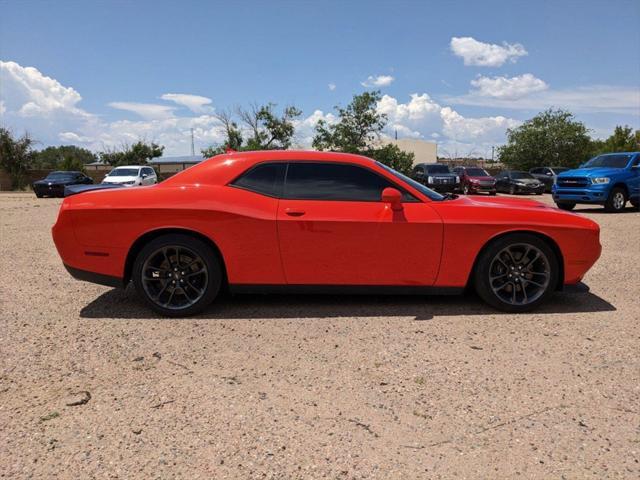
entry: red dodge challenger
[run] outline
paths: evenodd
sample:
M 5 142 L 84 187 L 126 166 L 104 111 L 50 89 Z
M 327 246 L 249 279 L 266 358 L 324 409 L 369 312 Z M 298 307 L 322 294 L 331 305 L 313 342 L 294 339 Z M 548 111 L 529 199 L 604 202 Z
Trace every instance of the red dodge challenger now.
M 214 301 L 223 287 L 233 292 L 250 292 L 447 293 L 459 293 L 471 285 L 486 303 L 504 311 L 521 312 L 538 306 L 564 285 L 578 283 L 600 255 L 599 226 L 587 218 L 528 200 L 506 198 L 442 195 L 372 159 L 357 155 L 304 151 L 264 151 L 225 154 L 211 158 L 154 186 L 86 192 L 65 198 L 52 231 L 55 244 L 67 270 L 78 279 L 122 288 L 132 281 L 140 295 L 151 308 L 167 316 L 195 315 Z

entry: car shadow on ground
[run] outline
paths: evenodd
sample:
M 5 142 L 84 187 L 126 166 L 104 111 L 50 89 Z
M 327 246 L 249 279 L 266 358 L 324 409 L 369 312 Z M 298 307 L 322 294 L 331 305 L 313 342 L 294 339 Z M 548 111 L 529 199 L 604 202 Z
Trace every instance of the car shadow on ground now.
M 580 206 L 576 206 L 571 212 L 578 213 L 588 213 L 599 214 L 614 215 L 617 213 L 608 212 L 602 207 L 594 207 Z M 636 213 L 640 212 L 638 208 L 631 206 L 627 205 L 625 209 L 619 213 Z
M 349 317 L 408 317 L 412 320 L 430 320 L 439 316 L 466 315 L 512 315 L 497 311 L 486 305 L 474 294 L 459 296 L 419 296 L 321 295 L 272 295 L 225 295 L 203 313 L 190 318 L 219 320 L 232 319 L 293 319 Z M 80 316 L 84 318 L 105 319 L 154 319 L 163 318 L 150 310 L 138 297 L 130 285 L 126 290 L 115 289 L 102 294 L 81 310 Z M 590 292 L 586 285 L 580 284 L 555 294 L 550 301 L 535 311 L 535 315 L 546 314 L 599 312 L 616 311 L 615 307 L 604 299 Z

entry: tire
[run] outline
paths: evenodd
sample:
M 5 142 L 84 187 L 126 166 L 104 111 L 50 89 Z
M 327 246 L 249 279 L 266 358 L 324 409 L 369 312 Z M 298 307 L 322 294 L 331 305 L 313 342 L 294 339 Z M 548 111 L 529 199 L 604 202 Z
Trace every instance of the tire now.
M 515 195 L 516 193 L 516 189 L 514 185 L 510 185 L 508 190 L 510 195 Z
M 491 196 L 496 196 L 497 192 L 498 191 L 490 191 L 489 194 Z
M 536 192 L 536 195 L 541 195 L 544 193 L 542 192 Z
M 39 193 L 35 193 L 36 197 L 39 198 L 43 198 L 43 194 Z
M 558 283 L 560 269 L 558 260 L 554 252 L 544 240 L 537 236 L 525 233 L 515 233 L 500 238 L 492 242 L 482 251 L 477 259 L 473 277 L 474 285 L 479 296 L 489 305 L 499 310 L 507 312 L 526 312 L 536 308 L 552 296 Z M 513 263 L 514 269 L 510 268 Z
M 566 211 L 570 211 L 574 209 L 576 205 L 576 203 L 572 203 L 566 202 L 558 203 L 556 202 L 557 209 L 558 208 Z
M 627 195 L 625 189 L 618 187 L 614 187 L 611 191 L 605 203 L 605 211 L 609 212 L 618 213 L 624 211 L 625 206 L 627 201 Z
M 203 240 L 184 234 L 168 234 L 154 239 L 145 246 L 137 256 L 133 266 L 132 279 L 137 292 L 151 309 L 165 316 L 172 317 L 181 317 L 193 315 L 200 312 L 213 302 L 219 293 L 223 279 L 222 266 L 217 254 Z M 144 272 L 152 274 L 142 278 Z

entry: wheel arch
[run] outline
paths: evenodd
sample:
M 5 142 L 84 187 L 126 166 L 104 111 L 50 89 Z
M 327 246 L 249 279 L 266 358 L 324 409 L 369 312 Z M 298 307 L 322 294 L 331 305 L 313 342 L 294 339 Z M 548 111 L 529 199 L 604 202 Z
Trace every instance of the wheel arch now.
M 494 242 L 507 236 L 515 234 L 529 234 L 537 237 L 544 241 L 549 246 L 556 256 L 559 266 L 558 282 L 555 288 L 557 290 L 562 290 L 564 283 L 564 258 L 560 249 L 556 241 L 551 237 L 541 232 L 533 230 L 509 230 L 511 231 L 502 232 L 494 236 L 487 240 L 477 253 L 472 267 L 469 273 L 466 285 L 467 289 L 473 286 L 473 280 L 478 260 L 484 251 Z
M 156 229 L 146 232 L 137 238 L 130 247 L 126 257 L 123 281 L 124 285 L 127 285 L 131 279 L 134 262 L 139 253 L 146 244 L 154 239 L 167 234 L 181 234 L 190 236 L 198 239 L 210 246 L 214 253 L 218 258 L 222 269 L 223 277 L 222 281 L 223 285 L 227 285 L 227 276 L 226 265 L 221 251 L 215 242 L 209 237 L 197 231 L 180 227 L 169 227 Z
M 616 188 L 622 188 L 625 192 L 627 199 L 629 198 L 629 190 L 627 186 L 626 182 L 620 181 L 620 180 L 615 183 L 612 186 L 609 192 L 609 194 Z

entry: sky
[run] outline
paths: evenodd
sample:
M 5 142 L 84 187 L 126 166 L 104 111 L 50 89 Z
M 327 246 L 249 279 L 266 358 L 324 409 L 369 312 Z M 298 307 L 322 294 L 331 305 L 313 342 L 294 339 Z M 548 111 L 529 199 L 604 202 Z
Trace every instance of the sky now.
M 293 104 L 304 112 L 296 122 L 296 145 L 309 148 L 317 120 L 335 121 L 335 105 L 346 106 L 355 94 L 368 90 L 380 90 L 382 97 L 376 108 L 389 119 L 385 134 L 437 142 L 440 156 L 491 156 L 491 147 L 505 143 L 506 131 L 549 107 L 568 109 L 599 138 L 607 137 L 617 124 L 640 128 L 640 0 L 524 1 L 304 1 L 81 1 L 0 0 L 0 124 L 19 135 L 28 130 L 41 147 L 72 143 L 96 151 L 121 146 L 142 139 L 163 144 L 167 155 L 189 155 L 192 127 L 197 151 L 224 139 L 215 113 L 273 101 L 279 108 Z

